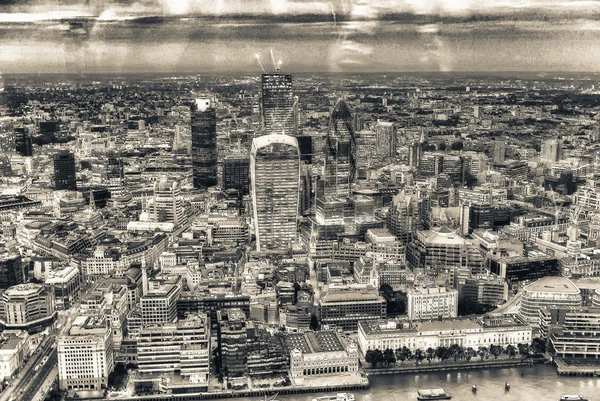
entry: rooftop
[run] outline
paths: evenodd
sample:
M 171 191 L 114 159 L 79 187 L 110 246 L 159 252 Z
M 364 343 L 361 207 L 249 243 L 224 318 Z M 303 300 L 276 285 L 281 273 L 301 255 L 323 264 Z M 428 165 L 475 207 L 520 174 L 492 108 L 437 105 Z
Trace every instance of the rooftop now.
M 581 292 L 575 285 L 572 281 L 565 277 L 561 277 L 549 276 L 540 279 L 532 283 L 525 287 L 525 290 L 529 291 L 542 292 L 560 293 L 573 294 L 577 294 Z

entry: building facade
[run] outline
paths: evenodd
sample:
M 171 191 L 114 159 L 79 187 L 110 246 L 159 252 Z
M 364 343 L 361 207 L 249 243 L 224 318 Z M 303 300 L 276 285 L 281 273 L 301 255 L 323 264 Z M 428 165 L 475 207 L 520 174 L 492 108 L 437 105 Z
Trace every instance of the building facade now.
M 54 155 L 54 189 L 59 190 L 70 190 L 77 191 L 75 157 L 73 153 L 66 151 Z
M 451 318 L 457 316 L 458 308 L 458 291 L 453 289 L 449 290 L 442 287 L 434 287 L 436 288 L 413 289 L 407 293 L 407 304 L 406 308 L 409 319 L 413 320 L 428 319 Z
M 197 99 L 195 103 L 192 107 L 191 130 L 192 140 L 192 160 L 193 182 L 194 188 L 205 189 L 217 184 L 217 143 L 216 112 L 209 99 Z
M 253 139 L 251 154 L 251 186 L 252 202 L 256 241 L 256 247 L 257 251 L 272 249 L 287 249 L 297 238 L 297 222 L 299 206 L 300 174 L 300 161 L 297 141 L 293 136 L 271 134 Z
M 294 99 L 292 85 L 292 76 L 290 75 L 275 73 L 264 73 L 261 78 L 262 85 L 261 96 L 261 107 L 263 126 L 267 134 L 278 134 L 295 135 L 294 108 Z

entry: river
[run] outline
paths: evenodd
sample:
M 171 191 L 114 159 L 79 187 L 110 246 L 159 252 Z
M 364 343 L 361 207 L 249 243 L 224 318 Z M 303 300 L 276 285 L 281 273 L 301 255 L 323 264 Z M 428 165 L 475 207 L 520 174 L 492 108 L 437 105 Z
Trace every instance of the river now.
M 521 374 L 522 367 L 501 369 L 476 369 L 470 370 L 422 374 L 382 375 L 370 376 L 371 387 L 367 390 L 355 391 L 357 401 L 416 401 L 416 391 L 420 388 L 443 388 L 452 395 L 452 401 L 558 401 L 562 394 L 578 394 L 591 401 L 600 401 L 600 378 L 592 377 L 573 377 L 557 376 L 555 367 L 551 365 L 535 365 L 522 368 L 524 372 L 523 378 Z M 281 401 L 311 401 L 313 397 L 325 394 L 307 394 L 305 395 L 282 395 L 276 398 Z M 511 386 L 510 391 L 505 391 L 504 384 L 507 380 Z M 473 394 L 471 389 L 473 384 L 477 384 L 478 392 Z M 242 400 L 259 401 L 260 397 Z

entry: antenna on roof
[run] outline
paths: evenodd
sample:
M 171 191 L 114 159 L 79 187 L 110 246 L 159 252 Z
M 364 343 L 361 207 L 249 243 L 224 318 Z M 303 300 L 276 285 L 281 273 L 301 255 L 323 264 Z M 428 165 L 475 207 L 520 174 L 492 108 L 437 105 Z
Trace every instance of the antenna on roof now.
M 272 47 L 271 49 L 269 49 L 270 54 L 273 65 L 275 70 L 277 71 L 278 69 L 277 63 L 276 63 Z
M 257 54 L 259 53 L 255 54 L 255 56 L 264 74 L 265 72 L 266 74 L 266 72 L 263 65 L 262 66 L 262 62 L 261 62 L 259 54 Z

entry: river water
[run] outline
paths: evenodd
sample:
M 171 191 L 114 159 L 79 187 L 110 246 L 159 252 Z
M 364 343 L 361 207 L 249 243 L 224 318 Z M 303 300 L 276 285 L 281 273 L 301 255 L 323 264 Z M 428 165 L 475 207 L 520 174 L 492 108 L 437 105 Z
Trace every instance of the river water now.
M 462 371 L 444 372 L 421 374 L 383 375 L 370 376 L 371 387 L 367 390 L 355 391 L 357 401 L 416 401 L 416 390 L 422 388 L 443 388 L 452 395 L 452 401 L 558 401 L 562 394 L 578 394 L 591 401 L 600 401 L 600 378 L 592 377 L 566 377 L 557 375 L 555 366 L 549 365 L 535 365 L 532 366 L 502 369 L 477 369 Z M 282 395 L 276 398 L 282 401 L 311 401 L 313 397 L 325 394 L 304 394 L 302 395 Z M 510 391 L 505 391 L 504 384 L 507 380 L 511 386 Z M 477 385 L 478 393 L 472 393 L 471 389 L 473 384 Z M 247 400 L 258 401 L 259 397 Z M 522 368 L 525 374 L 521 375 Z

